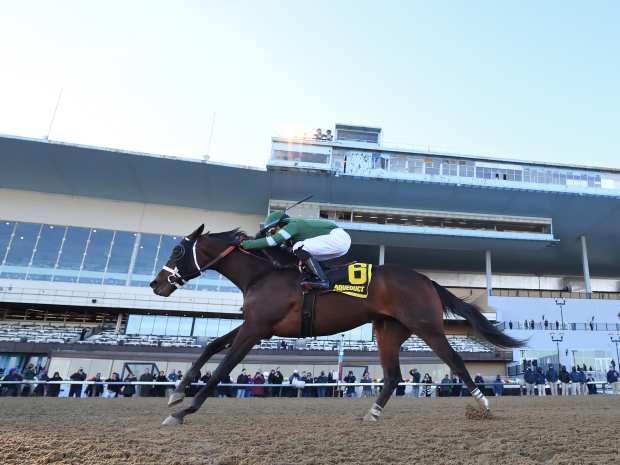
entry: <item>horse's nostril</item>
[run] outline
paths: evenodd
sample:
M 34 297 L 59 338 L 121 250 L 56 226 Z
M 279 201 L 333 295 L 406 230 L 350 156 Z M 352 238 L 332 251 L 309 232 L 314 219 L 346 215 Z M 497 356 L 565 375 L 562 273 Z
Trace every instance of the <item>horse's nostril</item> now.
M 155 280 L 153 280 L 149 285 L 152 289 L 156 289 L 155 288 L 157 284 Z

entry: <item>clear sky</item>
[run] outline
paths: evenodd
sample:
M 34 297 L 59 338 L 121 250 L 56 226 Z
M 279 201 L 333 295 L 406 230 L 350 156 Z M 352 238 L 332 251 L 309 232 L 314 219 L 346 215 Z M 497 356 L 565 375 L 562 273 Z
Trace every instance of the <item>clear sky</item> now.
M 532 160 L 620 167 L 620 1 L 320 1 L 133 1 L 0 1 L 0 133 L 40 138 L 46 135 L 60 89 L 65 89 L 49 139 L 187 157 L 202 157 L 208 150 L 212 118 L 216 113 L 210 156 L 215 161 L 264 167 L 269 156 L 271 135 L 332 127 L 336 122 L 382 126 L 385 142 L 419 144 L 456 152 Z

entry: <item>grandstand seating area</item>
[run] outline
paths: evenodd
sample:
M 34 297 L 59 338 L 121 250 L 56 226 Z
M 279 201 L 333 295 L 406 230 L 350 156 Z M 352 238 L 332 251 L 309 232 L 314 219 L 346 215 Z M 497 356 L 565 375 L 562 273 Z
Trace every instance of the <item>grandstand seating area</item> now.
M 203 347 L 198 342 L 196 337 L 192 336 L 176 336 L 152 335 L 116 334 L 114 330 L 105 330 L 83 341 L 78 342 L 81 344 L 97 344 L 116 345 L 139 346 L 181 347 L 185 347 L 189 348 L 196 347 Z
M 27 324 L 15 323 L 13 324 L 4 324 L 0 325 L 0 341 L 11 342 L 26 342 L 49 343 L 67 343 L 77 341 L 82 333 L 83 327 L 54 324 Z
M 14 342 L 69 343 L 107 345 L 196 348 L 202 347 L 213 339 L 193 336 L 182 336 L 118 334 L 112 329 L 99 330 L 89 327 L 85 340 L 79 341 L 84 326 L 75 326 L 56 324 L 43 324 L 9 323 L 0 325 L 0 341 Z M 255 346 L 254 350 L 304 350 L 337 351 L 339 343 L 338 339 L 312 339 L 274 338 L 270 340 L 264 340 Z M 458 352 L 491 352 L 495 349 L 491 345 L 468 336 L 458 335 L 448 335 L 448 339 L 453 348 Z M 358 351 L 377 351 L 376 341 L 367 341 L 345 340 L 345 350 Z M 426 352 L 432 350 L 420 338 L 413 336 L 402 344 L 401 351 L 417 351 Z

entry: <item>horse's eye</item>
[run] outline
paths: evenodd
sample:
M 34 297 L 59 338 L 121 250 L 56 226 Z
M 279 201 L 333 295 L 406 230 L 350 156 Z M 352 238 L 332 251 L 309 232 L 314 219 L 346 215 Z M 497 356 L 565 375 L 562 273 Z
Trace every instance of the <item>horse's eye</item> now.
M 184 256 L 185 250 L 181 245 L 178 245 L 173 248 L 172 252 L 171 257 L 173 260 L 177 260 Z

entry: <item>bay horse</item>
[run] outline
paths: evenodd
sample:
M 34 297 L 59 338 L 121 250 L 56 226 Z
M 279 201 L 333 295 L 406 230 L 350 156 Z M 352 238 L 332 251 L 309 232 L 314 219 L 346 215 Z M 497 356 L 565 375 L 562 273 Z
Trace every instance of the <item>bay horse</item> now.
M 164 420 L 163 425 L 182 424 L 185 416 L 196 412 L 217 386 L 261 339 L 268 339 L 273 336 L 288 337 L 300 337 L 302 293 L 300 285 L 301 274 L 295 265 L 295 258 L 287 252 L 274 247 L 266 251 L 245 251 L 238 246 L 241 241 L 249 237 L 237 229 L 219 233 L 203 233 L 203 224 L 174 247 L 170 259 L 150 284 L 155 294 L 166 297 L 207 269 L 213 269 L 232 281 L 243 293 L 243 324 L 209 343 L 170 396 L 168 406 L 175 405 L 184 399 L 186 386 L 193 380 L 210 357 L 226 348 L 229 350 L 204 387 L 197 392 L 190 406 L 175 412 Z M 460 377 L 484 413 L 489 411 L 489 402 L 473 381 L 462 359 L 449 343 L 444 332 L 443 314 L 447 312 L 463 317 L 476 333 L 494 345 L 506 348 L 523 346 L 523 342 L 516 340 L 501 332 L 482 315 L 478 307 L 459 298 L 437 283 L 409 268 L 400 265 L 388 264 L 374 267 L 366 300 L 332 292 L 317 295 L 312 332 L 315 336 L 334 335 L 372 321 L 384 377 L 384 386 L 375 402 L 362 419 L 376 422 L 401 379 L 399 356 L 401 344 L 413 334 L 418 336 Z

